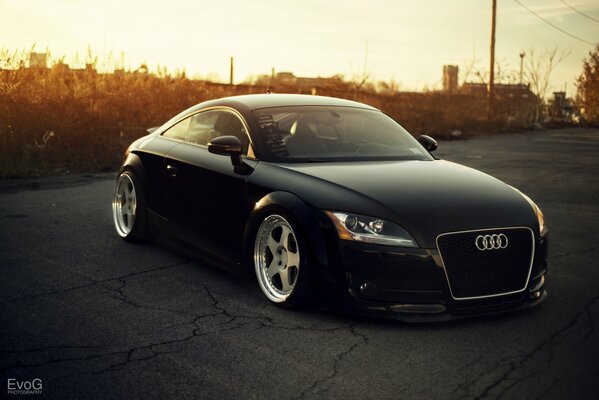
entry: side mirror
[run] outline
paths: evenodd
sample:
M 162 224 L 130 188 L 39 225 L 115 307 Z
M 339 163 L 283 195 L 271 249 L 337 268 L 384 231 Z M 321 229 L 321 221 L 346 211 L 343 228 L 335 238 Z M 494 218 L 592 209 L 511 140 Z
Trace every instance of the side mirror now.
M 427 151 L 432 152 L 437 149 L 437 142 L 431 137 L 427 135 L 421 135 L 418 139 L 419 142 Z
M 242 151 L 242 146 L 240 141 L 237 137 L 233 136 L 222 136 L 212 139 L 208 144 L 208 151 L 211 153 L 221 155 L 226 155 L 230 156 L 232 164 L 237 167 L 243 164 L 241 157 Z

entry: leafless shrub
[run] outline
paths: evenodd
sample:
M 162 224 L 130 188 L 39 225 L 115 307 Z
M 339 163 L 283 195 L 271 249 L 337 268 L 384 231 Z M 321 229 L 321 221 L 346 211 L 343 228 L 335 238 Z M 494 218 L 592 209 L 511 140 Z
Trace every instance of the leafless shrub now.
M 528 50 L 525 60 L 525 77 L 530 86 L 531 91 L 537 96 L 538 102 L 537 115 L 536 119 L 539 119 L 547 94 L 552 73 L 561 62 L 570 55 L 571 51 L 560 50 L 556 47 L 550 49 L 546 49 L 539 53 L 532 49 Z
M 112 64 L 100 59 L 89 49 L 83 61 L 73 62 L 79 69 L 68 68 L 64 57 L 53 58 L 51 68 L 27 68 L 29 50 L 15 51 L 0 49 L 0 176 L 25 176 L 72 171 L 112 171 L 117 168 L 127 145 L 135 139 L 146 134 L 145 129 L 161 124 L 182 110 L 205 100 L 232 95 L 251 93 L 265 93 L 270 83 L 237 85 L 220 84 L 203 80 L 189 80 L 183 70 L 172 72 L 160 65 L 151 73 L 146 63 L 134 69 L 125 70 L 123 54 L 117 62 L 111 55 Z M 484 100 L 463 94 L 450 94 L 434 91 L 419 93 L 399 92 L 399 83 L 392 81 L 378 84 L 378 94 L 365 67 L 358 81 L 345 81 L 339 76 L 330 79 L 325 87 L 318 87 L 317 94 L 352 99 L 370 104 L 389 114 L 414 134 L 431 133 L 441 136 L 457 129 L 467 133 L 485 128 Z M 313 88 L 278 86 L 273 91 L 281 93 L 312 93 Z M 100 63 L 104 70 L 114 70 L 110 73 L 99 73 L 97 67 Z

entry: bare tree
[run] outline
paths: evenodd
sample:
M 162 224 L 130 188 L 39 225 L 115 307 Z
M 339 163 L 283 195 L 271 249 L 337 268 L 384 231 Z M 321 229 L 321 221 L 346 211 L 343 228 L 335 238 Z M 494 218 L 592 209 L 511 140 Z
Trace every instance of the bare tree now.
M 477 55 L 474 49 L 472 55 L 470 58 L 464 60 L 462 65 L 460 69 L 461 78 L 461 82 L 465 83 L 470 81 L 473 77 L 478 76 L 481 68 L 480 64 L 481 60 Z
M 534 49 L 530 49 L 527 54 L 525 69 L 525 76 L 530 86 L 531 91 L 536 95 L 542 105 L 548 92 L 551 75 L 557 65 L 570 55 L 571 51 L 559 51 L 557 47 L 550 49 L 546 49 L 541 53 L 536 53 Z
M 400 91 L 401 86 L 400 82 L 394 79 L 390 79 L 389 81 L 385 81 L 381 80 L 376 83 L 375 88 L 377 92 L 382 94 L 391 95 L 396 93 Z
M 481 60 L 474 51 L 470 58 L 464 60 L 460 70 L 461 78 L 461 82 L 465 83 L 472 82 L 477 82 L 483 84 L 487 84 L 489 79 L 489 71 L 481 66 Z M 495 60 L 495 82 L 501 84 L 513 84 L 518 83 L 518 71 L 504 58 Z
M 370 75 L 368 71 L 364 70 L 355 70 L 351 64 L 351 82 L 355 89 L 355 90 L 359 91 L 367 83 L 370 78 Z
M 364 87 L 370 78 L 370 73 L 368 70 L 368 41 L 365 42 L 365 47 L 364 64 L 362 70 L 354 68 L 353 64 L 350 60 L 351 78 L 351 82 L 357 92 Z
M 500 84 L 514 84 L 518 83 L 518 72 L 504 57 L 495 61 L 495 65 L 496 73 L 496 82 Z
M 540 118 L 545 102 L 545 100 L 549 86 L 551 75 L 557 65 L 563 61 L 572 51 L 559 51 L 557 47 L 545 49 L 542 53 L 536 53 L 534 49 L 530 49 L 527 55 L 525 69 L 525 76 L 530 86 L 530 90 L 534 93 L 537 98 L 537 103 L 535 119 L 537 122 Z

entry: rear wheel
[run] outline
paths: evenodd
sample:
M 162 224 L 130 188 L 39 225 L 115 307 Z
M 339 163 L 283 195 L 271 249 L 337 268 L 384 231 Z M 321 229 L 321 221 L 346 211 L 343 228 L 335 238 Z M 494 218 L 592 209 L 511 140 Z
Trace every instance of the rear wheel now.
M 312 275 L 308 261 L 308 255 L 303 240 L 299 235 L 299 232 L 285 216 L 277 214 L 271 214 L 264 219 L 256 233 L 254 249 L 254 259 L 255 273 L 262 292 L 270 301 L 280 306 L 288 308 L 298 308 L 306 305 L 311 301 L 312 287 Z
M 117 180 L 115 193 L 112 205 L 114 225 L 117 232 L 123 239 L 130 241 L 141 241 L 147 238 L 147 230 L 145 206 L 146 204 L 144 191 L 136 177 L 132 172 L 126 171 L 119 176 Z

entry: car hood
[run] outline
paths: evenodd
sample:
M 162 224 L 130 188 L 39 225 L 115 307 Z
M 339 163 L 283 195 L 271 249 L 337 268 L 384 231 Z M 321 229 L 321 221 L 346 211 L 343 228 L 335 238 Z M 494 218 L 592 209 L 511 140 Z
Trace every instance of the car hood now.
M 497 179 L 474 169 L 443 160 L 429 161 L 400 161 L 299 164 L 277 164 L 285 169 L 314 178 L 314 186 L 297 185 L 300 193 L 295 193 L 320 209 L 354 212 L 393 220 L 410 231 L 421 246 L 434 247 L 436 238 L 441 233 L 465 230 L 519 226 L 528 226 L 533 230 L 538 223 L 531 207 L 525 199 L 511 187 Z M 324 190 L 322 183 L 329 183 L 331 188 Z

